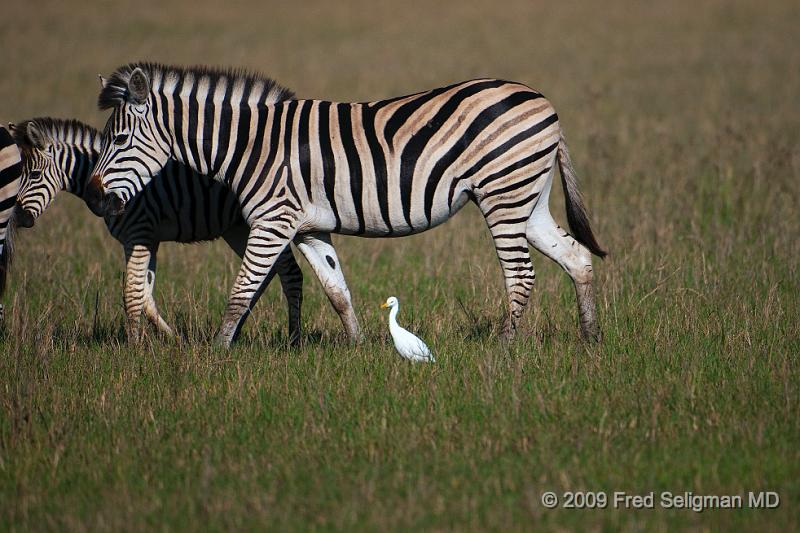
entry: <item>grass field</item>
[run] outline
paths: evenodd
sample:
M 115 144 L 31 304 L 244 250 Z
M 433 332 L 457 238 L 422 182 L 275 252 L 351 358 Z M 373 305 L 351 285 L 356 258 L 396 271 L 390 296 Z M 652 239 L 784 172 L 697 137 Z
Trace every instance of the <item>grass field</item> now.
M 392 96 L 485 75 L 523 81 L 553 100 L 568 136 L 598 237 L 611 255 L 595 264 L 599 312 L 606 339 L 597 346 L 579 342 L 573 289 L 566 275 L 534 251 L 537 283 L 517 341 L 507 345 L 496 336 L 505 306 L 501 275 L 485 224 L 470 206 L 449 223 L 421 236 L 392 240 L 335 239 L 367 341 L 355 349 L 345 343 L 341 326 L 305 262 L 304 346 L 287 349 L 284 303 L 277 287 L 269 288 L 232 351 L 209 347 L 238 264 L 222 243 L 162 246 L 156 296 L 163 312 L 189 339 L 180 344 L 150 335 L 141 347 L 126 346 L 121 298 L 122 251 L 77 199 L 62 197 L 32 230 L 20 231 L 0 356 L 0 530 L 274 529 L 595 530 L 797 530 L 800 526 L 800 311 L 798 198 L 800 194 L 800 51 L 795 37 L 800 15 L 796 2 L 553 3 L 374 2 L 229 3 L 132 1 L 76 2 L 6 2 L 0 10 L 0 121 L 16 121 L 35 116 L 75 117 L 101 127 L 106 116 L 95 109 L 98 75 L 133 60 L 234 65 L 262 70 L 305 97 L 359 101 Z M 779 492 L 782 505 L 772 510 L 548 510 L 539 503 L 544 491 L 605 491 L 737 494 L 763 490 Z M 432 366 L 410 366 L 394 353 L 379 304 L 391 294 L 402 300 L 401 321 L 431 343 L 439 362 Z M 565 221 L 560 185 L 550 202 L 556 219 Z

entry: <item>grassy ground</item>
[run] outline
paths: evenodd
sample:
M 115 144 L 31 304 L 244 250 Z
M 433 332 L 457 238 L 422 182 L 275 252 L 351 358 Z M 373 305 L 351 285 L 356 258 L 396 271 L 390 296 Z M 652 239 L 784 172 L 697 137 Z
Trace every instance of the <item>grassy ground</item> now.
M 104 115 L 94 109 L 98 75 L 134 59 L 247 66 L 267 72 L 302 96 L 357 100 L 392 96 L 484 74 L 531 83 L 554 101 L 568 135 L 597 233 L 612 255 L 595 266 L 604 344 L 589 347 L 578 341 L 574 296 L 566 275 L 536 254 L 537 286 L 518 341 L 506 345 L 495 336 L 504 306 L 500 272 L 482 219 L 469 207 L 448 224 L 419 237 L 396 240 L 336 239 L 367 341 L 356 349 L 345 344 L 339 323 L 306 265 L 305 345 L 292 351 L 285 346 L 285 311 L 277 288 L 264 295 L 235 349 L 223 353 L 206 344 L 221 315 L 237 263 L 223 244 L 162 247 L 156 296 L 164 312 L 190 339 L 181 345 L 151 336 L 140 349 L 123 343 L 121 297 L 122 251 L 81 203 L 63 197 L 33 230 L 20 233 L 0 365 L 0 529 L 368 529 L 699 529 L 791 530 L 800 527 L 799 312 L 797 199 L 800 194 L 800 51 L 794 39 L 800 15 L 794 2 L 721 2 L 610 3 L 557 2 L 537 8 L 522 0 L 500 4 L 415 2 L 399 4 L 308 2 L 303 7 L 121 0 L 114 2 L 13 2 L 3 6 L 0 21 L 0 120 L 18 120 L 39 115 L 74 117 L 102 126 Z M 782 502 L 776 510 L 547 510 L 539 498 L 547 490 L 716 494 L 777 490 Z M 409 366 L 394 355 L 378 304 L 393 293 L 403 302 L 401 320 L 431 343 L 439 361 L 435 366 Z M 561 195 L 555 194 L 551 210 L 563 222 Z

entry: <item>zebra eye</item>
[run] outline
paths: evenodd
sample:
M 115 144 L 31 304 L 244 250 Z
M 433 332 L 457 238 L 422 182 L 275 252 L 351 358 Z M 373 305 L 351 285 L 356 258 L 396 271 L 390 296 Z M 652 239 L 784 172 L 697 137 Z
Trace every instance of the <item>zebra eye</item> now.
M 34 170 L 30 172 L 30 176 L 29 176 L 31 181 L 38 181 L 42 176 L 42 172 L 39 170 Z
M 122 145 L 126 143 L 128 139 L 128 134 L 119 134 L 114 137 L 114 144 L 118 145 Z

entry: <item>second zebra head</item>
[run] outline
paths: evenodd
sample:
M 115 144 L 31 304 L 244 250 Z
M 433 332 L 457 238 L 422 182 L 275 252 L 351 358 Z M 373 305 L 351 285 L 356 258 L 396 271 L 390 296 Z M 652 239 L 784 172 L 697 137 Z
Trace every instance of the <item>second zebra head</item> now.
M 97 131 L 76 121 L 47 118 L 34 118 L 9 127 L 21 152 L 22 158 L 22 170 L 15 212 L 17 225 L 21 227 L 32 227 L 37 219 L 49 206 L 59 192 L 63 190 L 71 192 L 80 197 L 84 194 L 85 180 L 80 176 L 88 176 L 94 163 L 97 147 Z M 95 215 L 103 215 L 98 210 L 90 205 Z

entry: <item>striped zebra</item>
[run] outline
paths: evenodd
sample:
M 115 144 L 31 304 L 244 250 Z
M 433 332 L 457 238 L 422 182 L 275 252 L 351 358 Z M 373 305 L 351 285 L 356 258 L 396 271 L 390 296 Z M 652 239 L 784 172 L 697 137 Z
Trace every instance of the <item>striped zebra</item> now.
M 8 270 L 13 255 L 14 207 L 20 183 L 20 176 L 22 168 L 20 153 L 9 131 L 0 124 L 0 298 L 4 295 L 7 283 Z M 0 302 L 0 322 L 4 317 L 4 307 Z
M 91 181 L 94 192 L 109 212 L 119 212 L 172 157 L 198 171 L 217 175 L 237 196 L 250 229 L 246 250 L 216 341 L 227 346 L 280 252 L 292 239 L 336 233 L 373 237 L 392 237 L 420 233 L 447 221 L 470 199 L 478 205 L 490 230 L 505 278 L 509 308 L 503 331 L 510 337 L 528 300 L 535 279 L 528 244 L 558 263 L 575 283 L 582 334 L 587 338 L 599 338 L 593 292 L 591 254 L 605 256 L 592 232 L 556 112 L 548 100 L 525 85 L 494 79 L 477 79 L 406 96 L 361 104 L 291 99 L 270 103 L 263 98 L 264 87 L 275 87 L 273 80 L 239 72 L 198 67 L 188 69 L 140 62 L 121 67 L 105 82 L 98 101 L 100 109 L 113 109 L 104 133 L 103 150 Z M 560 167 L 572 237 L 554 222 L 547 204 L 556 167 Z
M 123 245 L 126 261 L 124 300 L 131 339 L 138 340 L 141 334 L 140 319 L 142 312 L 162 332 L 173 336 L 173 330 L 160 315 L 153 297 L 156 269 L 156 255 L 160 242 L 192 243 L 222 237 L 239 256 L 243 255 L 249 229 L 242 218 L 236 198 L 225 186 L 207 176 L 198 174 L 172 160 L 162 171 L 166 179 L 153 181 L 130 205 L 124 215 L 104 217 L 107 227 L 112 236 Z M 88 180 L 100 150 L 101 135 L 96 129 L 75 120 L 36 118 L 12 127 L 15 139 L 23 154 L 22 184 L 17 199 L 17 218 L 21 227 L 32 227 L 35 221 L 47 208 L 59 192 L 67 191 L 85 200 Z M 289 247 L 280 256 L 276 268 L 288 305 L 290 342 L 299 341 L 300 330 L 303 275 Z M 349 333 L 354 338 L 359 337 L 357 328 Z M 345 325 L 352 318 L 343 315 Z M 343 310 L 354 317 L 353 309 Z

